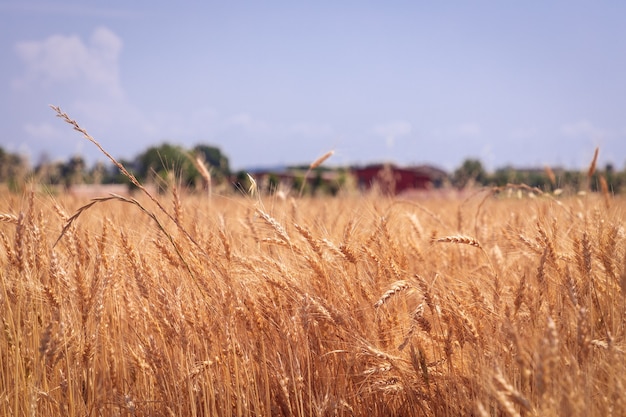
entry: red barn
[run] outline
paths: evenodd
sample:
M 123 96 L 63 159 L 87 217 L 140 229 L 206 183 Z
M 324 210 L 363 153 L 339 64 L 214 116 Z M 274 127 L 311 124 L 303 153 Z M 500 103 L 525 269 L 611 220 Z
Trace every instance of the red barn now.
M 354 168 L 353 173 L 358 180 L 359 187 L 363 189 L 368 189 L 376 184 L 384 194 L 398 194 L 408 190 L 424 190 L 432 188 L 441 184 L 446 176 L 445 172 L 436 168 L 427 166 L 421 166 L 401 168 L 391 164 L 377 164 L 359 168 Z

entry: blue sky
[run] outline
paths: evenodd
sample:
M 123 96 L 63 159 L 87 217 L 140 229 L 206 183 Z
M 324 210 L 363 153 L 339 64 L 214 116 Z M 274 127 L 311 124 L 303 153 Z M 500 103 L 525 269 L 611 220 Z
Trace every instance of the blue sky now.
M 55 117 L 48 104 L 58 105 L 85 128 L 116 158 L 132 158 L 149 146 L 166 141 L 189 147 L 201 142 L 218 146 L 229 156 L 233 169 L 309 162 L 331 149 L 336 152 L 328 164 L 343 164 L 394 161 L 401 164 L 433 164 L 452 171 L 467 157 L 480 158 L 489 170 L 509 164 L 520 167 L 553 165 L 586 168 L 596 146 L 600 146 L 600 167 L 609 162 L 621 169 L 626 163 L 626 2 L 556 1 L 538 2 L 472 1 L 365 1 L 265 2 L 31 1 L 0 2 L 0 147 L 28 155 L 34 165 L 44 153 L 55 160 L 79 153 L 91 162 L 104 159 L 93 146 Z

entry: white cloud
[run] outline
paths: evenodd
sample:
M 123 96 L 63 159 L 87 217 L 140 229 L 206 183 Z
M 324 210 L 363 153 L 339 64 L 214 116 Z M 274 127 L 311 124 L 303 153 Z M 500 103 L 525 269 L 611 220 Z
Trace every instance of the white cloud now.
M 21 99 L 39 103 L 46 97 L 55 97 L 53 104 L 58 105 L 100 141 L 110 143 L 113 151 L 118 152 L 131 146 L 137 146 L 136 142 L 149 140 L 146 135 L 154 132 L 154 123 L 148 120 L 127 97 L 120 82 L 120 58 L 123 42 L 119 36 L 106 27 L 95 28 L 87 39 L 74 35 L 55 34 L 41 40 L 17 42 L 15 50 L 24 67 L 23 74 L 12 82 L 16 93 L 20 95 Z M 30 113 L 22 122 L 22 131 L 26 133 L 24 140 L 35 150 L 43 148 L 59 152 L 80 151 L 85 144 L 83 138 L 59 120 L 50 121 L 50 113 Z M 133 141 L 132 145 L 127 142 L 128 137 L 141 138 Z
M 55 97 L 53 104 L 58 105 L 83 127 L 113 155 L 127 157 L 133 156 L 151 143 L 166 140 L 190 145 L 202 141 L 214 142 L 227 141 L 225 146 L 254 145 L 259 153 L 272 142 L 293 152 L 307 142 L 318 145 L 336 133 L 330 124 L 302 121 L 282 123 L 265 119 L 262 114 L 243 111 L 224 114 L 209 104 L 195 108 L 177 103 L 155 103 L 155 107 L 138 108 L 124 92 L 120 75 L 120 56 L 124 41 L 108 28 L 98 28 L 87 37 L 57 34 L 37 40 L 15 43 L 15 51 L 23 66 L 23 73 L 14 82 L 14 94 L 23 100 L 41 102 L 44 97 Z M 20 122 L 24 138 L 35 154 L 42 149 L 66 155 L 84 145 L 86 152 L 99 156 L 99 152 L 59 119 L 54 119 L 51 113 L 29 113 Z M 402 134 L 406 128 L 397 128 L 390 133 Z
M 568 124 L 562 125 L 560 130 L 563 135 L 570 137 L 584 137 L 592 139 L 600 139 L 604 138 L 610 134 L 605 130 L 597 127 L 593 125 L 590 121 L 586 120 L 581 120 L 576 122 Z
M 529 139 L 534 137 L 538 134 L 537 129 L 533 128 L 519 128 L 512 130 L 509 135 L 510 137 L 511 138 L 516 140 Z
M 232 116 L 225 120 L 225 124 L 228 126 L 235 126 L 242 127 L 246 128 L 252 126 L 253 122 L 252 116 L 250 114 L 243 112 L 245 113 L 240 113 Z
M 481 136 L 483 131 L 482 127 L 478 123 L 474 122 L 468 122 L 455 125 L 449 126 L 441 128 L 436 128 L 431 131 L 431 135 L 438 137 L 451 139 L 455 140 L 461 138 L 477 138 Z
M 393 147 L 395 142 L 396 137 L 405 136 L 411 133 L 412 129 L 411 123 L 404 121 L 393 121 L 383 124 L 379 124 L 374 127 L 374 133 L 381 136 L 385 138 L 386 144 L 389 148 Z
M 460 136 L 467 137 L 475 137 L 479 136 L 482 132 L 480 125 L 476 123 L 464 123 L 459 126 L 455 129 L 455 133 Z
M 113 96 L 122 96 L 122 90 L 119 79 L 119 57 L 123 44 L 121 39 L 109 29 L 102 27 L 94 30 L 89 41 L 85 43 L 79 36 L 53 35 L 41 41 L 20 41 L 15 46 L 15 51 L 25 65 L 25 74 L 13 82 L 14 87 L 21 88 L 48 86 L 68 82 L 83 84 L 95 87 Z
M 219 116 L 219 112 L 215 108 L 206 106 L 195 109 L 191 113 L 191 120 L 194 125 L 205 126 L 209 124 L 213 124 L 217 121 Z
M 273 128 L 265 121 L 257 118 L 246 112 L 242 112 L 228 117 L 223 121 L 222 125 L 225 130 L 236 128 L 241 129 L 247 133 L 258 134 L 262 134 L 270 132 Z
M 24 131 L 31 136 L 43 139 L 57 139 L 62 136 L 61 129 L 57 126 L 53 126 L 51 123 L 45 122 L 39 124 L 31 123 L 27 123 L 24 127 Z
M 291 125 L 287 127 L 286 131 L 289 135 L 293 135 L 309 137 L 316 138 L 330 136 L 333 132 L 332 126 L 325 124 L 316 124 L 312 123 L 300 122 Z
M 24 153 L 35 157 L 52 152 L 55 158 L 61 156 L 61 154 L 82 154 L 85 148 L 86 142 L 77 132 L 73 132 L 69 126 L 59 120 L 50 122 L 30 122 L 23 125 L 22 129 L 29 139 L 21 145 Z M 38 146 L 33 147 L 33 143 L 37 143 Z

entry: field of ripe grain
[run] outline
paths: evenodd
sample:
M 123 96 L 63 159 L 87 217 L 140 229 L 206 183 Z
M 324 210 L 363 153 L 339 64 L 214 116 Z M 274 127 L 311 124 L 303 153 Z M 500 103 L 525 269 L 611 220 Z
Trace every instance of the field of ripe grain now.
M 592 196 L 513 198 L 484 191 L 463 200 L 397 200 L 374 196 L 321 199 L 234 198 L 163 195 L 157 199 L 113 197 L 87 202 L 35 193 L 13 195 L 3 192 L 0 208 L 0 415 L 23 416 L 508 416 L 626 416 L 625 312 L 626 262 L 625 201 Z

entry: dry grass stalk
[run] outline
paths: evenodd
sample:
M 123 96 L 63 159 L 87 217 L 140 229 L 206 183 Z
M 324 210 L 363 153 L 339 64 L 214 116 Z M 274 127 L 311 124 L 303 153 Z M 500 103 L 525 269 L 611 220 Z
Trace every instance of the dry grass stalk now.
M 470 337 L 470 342 L 475 343 L 480 340 L 480 336 L 475 325 L 467 313 L 461 308 L 457 306 L 456 313 L 460 319 L 460 323 L 462 324 L 462 332 L 458 332 L 468 336 Z
M 622 272 L 619 278 L 619 286 L 621 291 L 622 299 L 626 298 L 626 253 L 625 251 L 622 261 Z
M 554 173 L 554 172 L 550 166 L 546 165 L 544 169 L 547 176 L 553 186 L 556 186 L 556 177 Z
M 406 281 L 402 280 L 396 282 L 391 285 L 390 289 L 386 291 L 374 305 L 375 308 L 378 308 L 388 301 L 392 297 L 409 288 L 410 288 L 410 284 Z
M 436 237 L 435 242 L 440 243 L 446 243 L 461 244 L 468 245 L 482 249 L 481 244 L 474 238 L 468 236 L 458 235 L 448 236 L 437 238 Z
M 483 404 L 479 399 L 476 404 L 475 409 L 476 415 L 480 416 L 481 417 L 490 417 L 491 415 L 487 410 Z
M 319 262 L 316 258 L 306 255 L 304 255 L 304 259 L 317 275 L 317 276 L 323 280 L 327 279 L 327 273 L 323 264 Z
M 288 248 L 290 247 L 288 241 L 287 243 L 284 239 L 274 238 L 269 237 L 267 238 L 263 238 L 259 241 L 262 243 L 271 245 L 282 246 Z
M 395 200 L 390 207 L 391 208 L 396 205 L 402 204 L 409 205 L 418 209 L 426 214 L 436 222 L 444 229 L 450 229 L 447 223 L 443 221 L 439 215 L 435 213 L 431 210 L 423 205 L 412 201 L 406 200 Z
M 587 173 L 587 177 L 590 178 L 593 176 L 596 170 L 596 166 L 599 152 L 599 147 L 596 147 L 595 152 L 594 150 L 594 155 L 588 169 Z
M 505 187 L 499 188 L 499 190 L 506 189 L 523 190 L 528 191 L 529 195 L 530 196 L 535 194 L 540 195 L 544 195 L 543 191 L 537 187 L 532 187 L 524 183 L 518 184 L 507 183 Z
M 377 276 L 381 276 L 386 269 L 382 261 L 376 253 L 371 249 L 367 246 L 363 246 L 362 249 L 369 258 L 373 261 L 376 266 Z
M 17 257 L 9 239 L 4 233 L 0 231 L 0 240 L 2 240 L 2 245 L 4 249 L 5 256 L 7 257 L 7 263 L 13 267 L 18 266 Z
M 160 201 L 141 184 L 134 175 L 127 170 L 124 166 L 113 157 L 84 129 L 74 120 L 73 120 L 57 106 L 50 106 L 57 114 L 57 116 L 72 126 L 74 130 L 80 132 L 84 137 L 95 145 L 131 182 L 134 185 L 142 191 L 170 220 L 177 224 L 178 228 L 198 249 L 202 250 L 201 246 L 196 241 L 182 225 L 176 221 L 173 215 L 166 210 Z M 137 205 L 138 203 L 136 200 L 132 199 Z M 119 198 L 119 196 L 114 196 L 114 198 Z M 68 224 L 72 223 L 68 219 Z M 148 210 L 141 208 L 146 212 Z M 154 215 L 151 216 L 155 219 Z M 208 257 L 208 254 L 204 254 Z
M 158 239 L 153 239 L 152 241 L 153 243 L 157 248 L 161 254 L 169 263 L 171 265 L 176 268 L 180 266 L 180 262 L 178 258 L 168 250 L 168 248 Z
M 194 157 L 196 158 L 192 158 L 194 165 L 200 174 L 203 179 L 205 188 L 207 189 L 208 197 L 210 198 L 212 194 L 212 178 L 209 169 L 206 168 L 205 161 L 199 156 Z
M 145 194 L 165 213 L 168 213 L 161 204 L 159 200 L 154 197 L 136 178 L 132 173 L 131 173 L 120 163 L 112 156 L 84 129 L 74 120 L 71 118 L 57 106 L 52 105 L 50 106 L 57 114 L 57 116 L 72 126 L 74 130 L 80 133 L 88 140 L 94 144 L 121 172 L 125 176 L 130 180 L 132 184 L 139 188 Z
M 504 392 L 500 391 L 496 391 L 493 396 L 495 397 L 499 406 L 505 414 L 506 416 L 511 417 L 521 417 L 521 414 L 517 410 L 513 402 Z
M 325 238 L 320 240 L 328 250 L 333 254 L 338 257 L 342 258 L 345 256 L 344 255 L 336 245 L 331 241 Z
M 541 342 L 541 347 L 542 347 L 537 356 L 535 366 L 537 370 L 535 377 L 535 383 L 540 397 L 546 395 L 546 391 L 551 388 L 547 385 L 554 385 L 554 372 L 559 359 L 559 353 L 558 349 L 559 341 L 556 325 L 552 318 L 549 316 L 544 338 Z
M 318 241 L 314 238 L 309 229 L 294 222 L 294 227 L 299 234 L 304 237 L 308 244 L 319 257 L 323 255 L 321 247 Z
M 501 369 L 498 366 L 493 376 L 493 382 L 497 390 L 503 394 L 507 398 L 520 407 L 524 412 L 533 413 L 532 405 L 531 405 L 530 401 L 511 384 L 507 381 L 502 373 Z M 506 410 L 510 410 L 510 408 L 507 404 Z M 514 415 L 518 412 L 514 411 Z
M 310 164 L 309 169 L 311 170 L 316 168 L 320 166 L 328 159 L 334 154 L 334 150 L 332 150 L 327 152 L 323 155 Z
M 547 289 L 546 274 L 545 268 L 548 249 L 546 248 L 542 254 L 540 258 L 539 266 L 538 267 L 536 276 L 538 284 L 542 291 L 544 291 Z M 543 301 L 544 297 L 537 297 L 537 302 L 540 303 Z
M 438 313 L 439 308 L 436 304 L 436 297 L 432 292 L 431 285 L 428 284 L 424 278 L 417 274 L 414 274 L 415 278 L 422 293 L 425 302 L 431 312 L 435 316 L 439 316 L 439 311 Z
M 521 234 L 517 234 L 518 239 L 528 248 L 535 253 L 540 255 L 543 254 L 543 248 L 538 244 L 532 240 L 520 233 Z
M 321 301 L 312 296 L 305 292 L 304 297 L 305 302 L 309 304 L 315 312 L 317 317 L 322 318 L 326 321 L 334 325 L 337 325 L 337 322 L 327 307 L 323 305 Z
M 68 221 L 70 216 L 67 213 L 59 204 L 56 200 L 53 200 L 53 207 L 55 211 L 59 217 L 64 223 Z
M 341 252 L 347 261 L 353 264 L 356 264 L 358 260 L 358 256 L 356 252 L 349 246 L 342 243 L 339 247 L 340 252 Z
M 613 280 L 617 280 L 617 275 L 616 271 L 617 265 L 616 263 L 617 259 L 618 242 L 619 228 L 613 225 L 604 236 L 600 243 L 599 257 L 608 276 Z
M 553 239 L 550 238 L 547 233 L 541 225 L 537 223 L 537 226 L 540 237 L 539 241 L 543 244 L 544 249 L 542 253 L 545 253 L 547 258 L 553 266 L 558 268 L 558 264 L 556 263 L 557 259 L 557 252 L 554 243 Z
M 171 178 L 174 214 L 174 221 L 178 224 L 182 225 L 184 217 L 183 213 L 183 209 L 180 197 L 180 191 L 175 179 Z
M 522 303 L 526 302 L 526 292 L 527 286 L 525 273 L 520 280 L 517 288 L 515 292 L 514 305 L 514 309 L 515 307 L 514 313 L 517 314 L 522 304 Z
M 403 350 L 409 342 L 415 331 L 419 328 L 426 333 L 430 333 L 432 329 L 431 323 L 424 317 L 424 303 L 420 303 L 412 313 L 411 316 L 411 324 L 407 333 L 402 343 L 398 347 L 399 350 Z
M 246 174 L 250 183 L 250 188 L 249 186 L 248 193 L 249 193 L 251 197 L 259 196 L 259 192 L 258 185 L 256 181 L 249 173 Z
M 262 210 L 257 208 L 256 212 L 265 222 L 267 224 L 274 230 L 279 238 L 289 245 L 291 245 L 291 240 L 284 227 L 276 220 L 268 214 Z
M 417 239 L 421 239 L 424 234 L 424 229 L 418 217 L 414 214 L 409 214 L 407 216 L 411 224 L 411 227 L 415 234 L 417 238 Z
M 232 258 L 232 250 L 230 242 L 225 232 L 226 228 L 222 218 L 222 225 L 218 230 L 218 234 L 224 248 L 224 252 L 226 259 L 230 262 Z
M 329 158 L 334 154 L 334 150 L 332 150 L 327 152 L 323 155 L 311 163 L 303 178 L 301 188 L 299 193 L 299 197 L 302 197 L 307 180 L 308 177 L 312 170 L 317 168 L 320 166 Z
M 0 222 L 9 223 L 18 224 L 18 217 L 12 214 L 4 213 L 0 213 Z
M 180 193 L 178 223 L 190 222 L 189 206 L 194 208 L 193 235 L 201 250 L 161 213 L 131 199 L 112 197 L 91 202 L 65 196 L 63 205 L 80 208 L 72 218 L 45 196 L 23 195 L 23 210 L 14 196 L 0 200 L 0 213 L 20 213 L 15 224 L 9 221 L 0 232 L 0 392 L 7 393 L 0 402 L 0 414 L 67 415 L 328 415 L 418 415 L 422 416 L 495 415 L 622 415 L 626 408 L 624 351 L 626 330 L 622 322 L 626 283 L 626 247 L 623 200 L 614 197 L 611 210 L 604 210 L 601 194 L 591 194 L 583 201 L 564 198 L 559 208 L 549 199 L 537 199 L 532 204 L 506 199 L 482 199 L 475 236 L 490 248 L 501 248 L 496 280 L 481 260 L 445 245 L 424 245 L 424 238 L 442 236 L 442 224 L 454 225 L 459 213 L 459 201 L 423 201 L 424 209 L 436 211 L 438 218 L 419 214 L 419 235 L 404 230 L 412 206 L 377 197 L 322 199 L 296 205 L 275 201 L 270 211 L 255 212 L 260 200 L 238 197 L 209 202 L 204 196 Z M 52 249 L 60 219 L 64 222 L 63 240 Z M 474 210 L 463 206 L 461 213 L 467 229 Z M 543 256 L 542 287 L 534 280 Z M 449 243 L 469 244 L 452 235 Z M 421 258 L 412 251 L 429 247 Z M 132 208 L 119 215 L 119 205 Z
M 174 248 L 178 256 L 187 269 L 189 273 L 192 277 L 195 276 L 191 268 L 180 251 L 173 237 L 165 228 L 161 222 L 154 213 L 148 210 L 140 203 L 137 200 L 113 194 L 111 197 L 104 197 L 92 199 L 90 203 L 84 205 L 77 210 L 75 214 L 68 219 L 59 236 L 53 246 L 57 246 L 56 245 L 70 228 L 71 226 L 85 210 L 89 209 L 97 204 L 113 200 L 132 204 L 136 206 L 144 213 L 150 217 L 157 225 L 161 232 L 163 232 Z
M 606 179 L 605 176 L 601 175 L 600 174 L 599 179 L 601 192 L 603 196 L 606 208 L 609 209 L 611 204 L 611 193 L 610 193 L 608 184 Z

